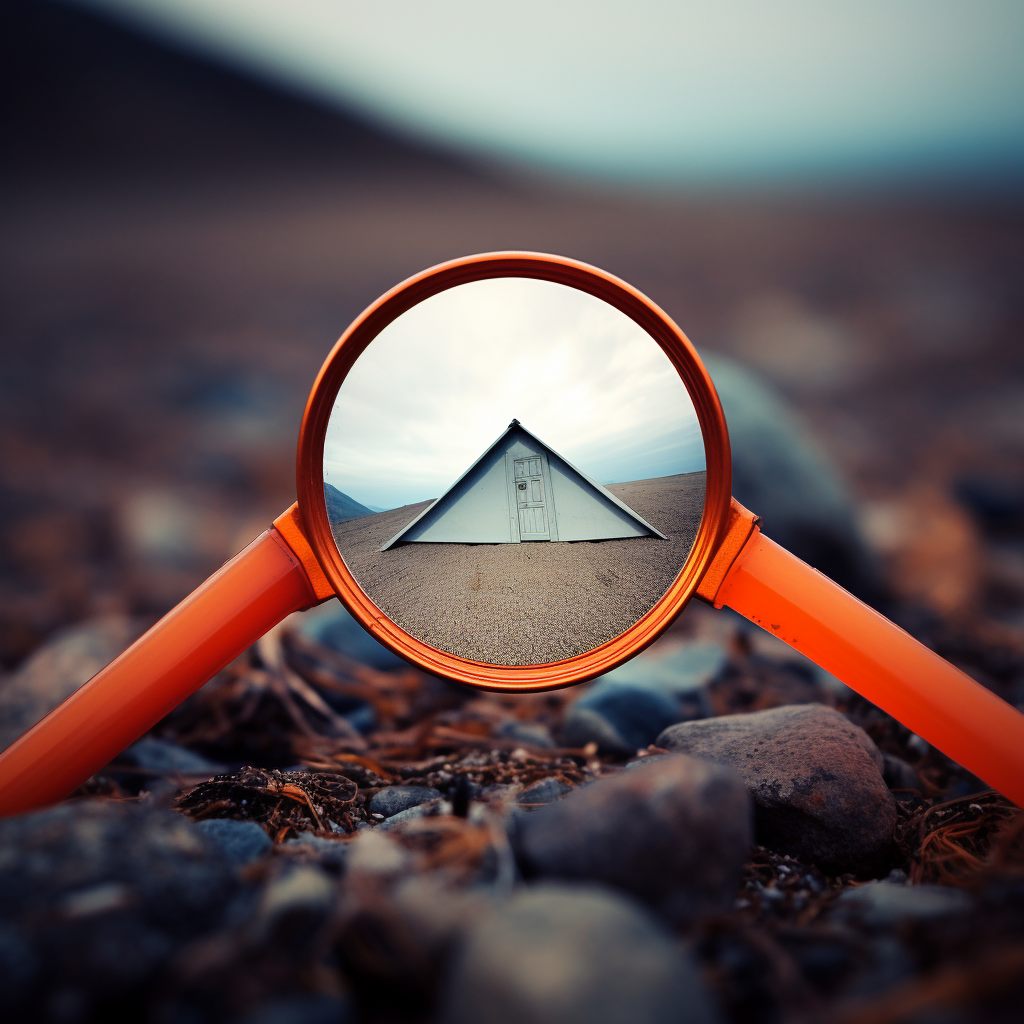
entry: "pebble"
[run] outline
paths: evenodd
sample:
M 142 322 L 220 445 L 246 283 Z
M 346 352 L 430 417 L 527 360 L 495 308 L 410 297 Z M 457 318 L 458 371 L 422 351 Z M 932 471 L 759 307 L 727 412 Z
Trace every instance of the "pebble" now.
M 922 782 L 915 768 L 901 758 L 888 754 L 883 754 L 883 778 L 891 790 L 914 790 L 920 792 L 922 788 Z
M 385 818 L 389 818 L 396 814 L 429 801 L 441 798 L 441 792 L 433 787 L 405 786 L 391 786 L 380 790 L 371 798 L 370 809 L 371 814 L 380 814 Z
M 321 866 L 336 873 L 340 873 L 345 867 L 349 847 L 348 843 L 329 839 L 306 832 L 302 832 L 283 843 L 285 852 L 312 859 Z
M 238 866 L 243 866 L 268 854 L 273 849 L 273 842 L 261 826 L 254 821 L 241 821 L 230 819 L 210 819 L 196 823 L 195 828 L 219 847 L 230 862 Z
M 895 802 L 882 777 L 883 757 L 867 734 L 834 709 L 810 703 L 678 724 L 667 729 L 655 742 L 660 747 L 731 766 L 739 772 L 754 798 L 757 842 L 835 873 L 866 870 L 883 859 L 890 846 L 896 821 Z
M 168 775 L 187 774 L 220 774 L 229 771 L 226 767 L 175 743 L 147 735 L 133 744 L 120 754 L 118 760 L 139 768 Z
M 874 928 L 890 927 L 906 919 L 926 919 L 970 911 L 974 905 L 974 898 L 966 890 L 936 885 L 907 885 L 884 881 L 874 881 L 844 891 L 830 908 L 830 917 L 857 917 L 864 925 Z
M 59 632 L 25 661 L 0 687 L 0 750 L 4 749 L 115 658 L 137 638 L 141 631 L 139 625 L 126 617 L 112 616 L 91 621 Z
M 378 829 L 360 830 L 355 839 L 348 844 L 347 857 L 347 867 L 350 874 L 385 877 L 399 874 L 411 864 L 412 856 L 401 844 Z
M 563 797 L 573 791 L 573 787 L 555 778 L 546 778 L 535 783 L 524 790 L 516 796 L 516 803 L 522 807 L 531 807 L 549 804 Z
M 561 729 L 561 744 L 566 747 L 581 749 L 591 743 L 595 743 L 600 753 L 609 755 L 628 756 L 636 752 L 637 748 L 632 746 L 606 717 L 597 711 L 579 705 L 578 701 L 567 709 L 563 717 Z
M 124 1000 L 154 981 L 177 948 L 220 927 L 245 888 L 220 848 L 181 816 L 169 810 L 135 803 L 107 801 L 74 801 L 38 812 L 0 821 L 0 902 L 6 927 L 0 934 L 0 958 L 15 975 L 3 981 L 5 1012 L 20 1020 L 16 994 L 38 1009 L 42 1000 L 63 998 L 53 985 L 72 986 L 80 1019 L 98 1019 L 112 999 Z
M 338 601 L 332 600 L 296 619 L 301 632 L 316 643 L 341 653 L 352 659 L 382 671 L 402 670 L 408 668 L 408 663 L 377 642 L 351 615 Z
M 495 730 L 494 735 L 500 738 L 511 739 L 526 746 L 538 749 L 553 749 L 556 745 L 550 730 L 544 724 L 513 719 L 503 723 Z
M 601 753 L 630 755 L 653 742 L 659 733 L 682 718 L 679 702 L 671 697 L 647 687 L 601 679 L 566 711 L 562 726 L 563 741 L 567 746 L 582 747 L 589 742 L 596 742 Z
M 438 1017 L 440 1024 L 662 1024 L 667 1021 L 689 1024 L 712 1024 L 719 1019 L 707 990 L 693 962 L 647 912 L 623 896 L 592 887 L 543 884 L 522 891 L 470 931 L 450 977 Z
M 738 774 L 729 768 L 684 756 L 673 756 L 594 783 L 518 819 L 513 840 L 525 875 L 598 882 L 626 891 L 674 920 L 684 920 L 709 909 L 727 909 L 735 895 L 752 839 L 751 800 Z
M 389 831 L 406 823 L 426 816 L 451 814 L 453 809 L 452 803 L 442 798 L 436 798 L 415 805 L 397 813 L 382 821 L 378 827 L 379 831 Z
M 860 597 L 874 597 L 878 589 L 877 570 L 858 529 L 855 506 L 840 476 L 784 399 L 746 367 L 719 356 L 705 356 L 705 363 L 717 389 L 727 420 L 732 452 L 733 492 L 739 502 L 762 517 L 765 534 Z
M 239 1019 L 237 1024 L 348 1024 L 356 1018 L 350 1004 L 340 997 L 323 993 L 304 993 L 274 999 Z
M 257 932 L 287 949 L 292 956 L 299 954 L 326 919 L 334 903 L 336 892 L 336 880 L 320 869 L 310 865 L 299 865 L 286 870 L 269 884 L 263 891 L 256 924 Z

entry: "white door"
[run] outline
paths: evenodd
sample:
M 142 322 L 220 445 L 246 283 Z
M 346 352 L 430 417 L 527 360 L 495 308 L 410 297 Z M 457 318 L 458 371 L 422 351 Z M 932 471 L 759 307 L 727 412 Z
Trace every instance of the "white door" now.
M 517 502 L 521 540 L 550 540 L 542 461 L 540 457 L 515 458 L 514 465 L 514 483 Z

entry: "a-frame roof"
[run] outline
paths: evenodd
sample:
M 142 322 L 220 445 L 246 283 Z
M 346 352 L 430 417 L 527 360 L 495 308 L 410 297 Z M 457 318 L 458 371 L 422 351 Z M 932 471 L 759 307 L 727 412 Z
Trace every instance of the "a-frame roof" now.
M 518 419 L 513 419 L 508 426 L 457 479 L 446 491 L 382 546 L 381 551 L 387 550 L 397 543 L 422 520 L 457 490 L 462 482 L 501 445 L 514 432 L 522 432 L 541 448 L 557 458 L 602 497 L 614 505 L 651 534 L 662 539 L 668 539 L 664 534 L 641 517 L 632 509 L 604 487 L 566 459 L 521 424 Z

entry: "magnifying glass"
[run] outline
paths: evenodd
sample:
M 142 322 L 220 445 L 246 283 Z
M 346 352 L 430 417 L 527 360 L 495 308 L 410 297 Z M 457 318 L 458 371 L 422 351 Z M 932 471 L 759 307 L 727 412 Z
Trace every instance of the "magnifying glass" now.
M 336 596 L 376 640 L 428 673 L 479 688 L 520 694 L 568 686 L 607 672 L 656 640 L 692 598 L 733 609 L 795 648 L 1011 799 L 1024 807 L 1024 716 L 761 532 L 758 517 L 731 498 L 730 438 L 714 385 L 687 337 L 657 306 L 630 285 L 596 268 L 558 256 L 508 252 L 472 256 L 435 266 L 398 285 L 362 312 L 334 347 L 314 383 L 299 434 L 296 505 L 123 653 L 0 755 L 0 815 L 22 812 L 63 799 L 285 616 Z

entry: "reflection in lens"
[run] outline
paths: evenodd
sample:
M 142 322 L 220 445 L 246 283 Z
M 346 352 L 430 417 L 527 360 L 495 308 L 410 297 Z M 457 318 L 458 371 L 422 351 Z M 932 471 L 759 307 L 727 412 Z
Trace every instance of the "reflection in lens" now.
M 434 647 L 471 660 L 503 665 L 537 665 L 583 654 L 625 631 L 655 605 L 684 565 L 700 521 L 705 492 L 704 448 L 690 397 L 661 348 L 631 319 L 603 301 L 567 286 L 532 279 L 502 278 L 458 286 L 423 301 L 387 326 L 355 364 L 339 392 L 327 432 L 324 467 L 327 510 L 339 551 L 360 588 L 402 629 Z

